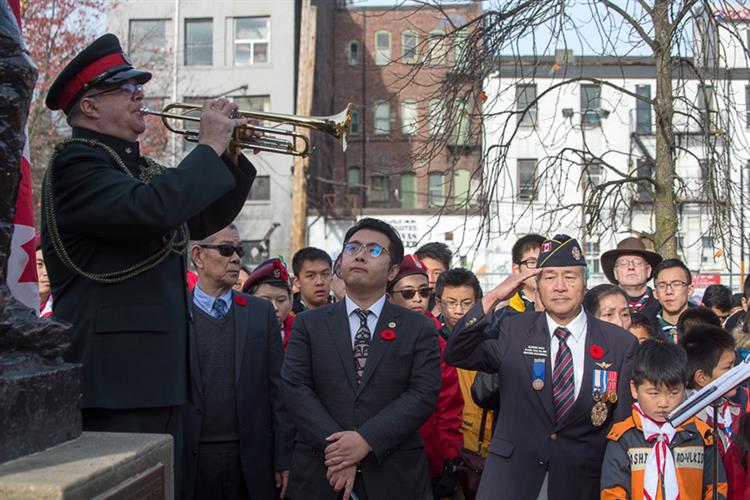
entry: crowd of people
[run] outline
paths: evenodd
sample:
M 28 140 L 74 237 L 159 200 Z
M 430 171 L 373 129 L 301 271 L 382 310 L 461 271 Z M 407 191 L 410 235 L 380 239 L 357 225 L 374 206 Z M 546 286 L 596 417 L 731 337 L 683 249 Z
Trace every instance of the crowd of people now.
M 383 220 L 363 218 L 349 228 L 334 259 L 324 250 L 310 247 L 297 251 L 289 267 L 277 257 L 250 268 L 243 266 L 244 250 L 235 220 L 256 174 L 250 160 L 227 150 L 242 119 L 233 118 L 236 105 L 222 98 L 205 101 L 196 148 L 174 169 L 165 169 L 139 154 L 137 138 L 146 129 L 140 109 L 150 73 L 133 68 L 113 34 L 103 36 L 74 58 L 59 75 L 46 98 L 49 108 L 63 110 L 73 130 L 72 139 L 57 148 L 45 178 L 37 262 L 40 278 L 40 312 L 73 323 L 74 337 L 65 359 L 82 365 L 82 418 L 84 430 L 167 433 L 174 437 L 176 491 L 185 499 L 354 499 L 358 500 L 676 498 L 744 498 L 750 495 L 750 432 L 748 391 L 742 386 L 723 395 L 717 423 L 709 410 L 674 428 L 667 417 L 684 399 L 723 375 L 748 355 L 750 279 L 737 295 L 721 284 L 708 287 L 700 305 L 693 303 L 692 271 L 679 259 L 664 259 L 638 237 L 627 238 L 601 256 L 601 266 L 609 283 L 589 288 L 586 259 L 577 240 L 566 235 L 522 235 L 511 248 L 512 274 L 491 290 L 484 290 L 472 270 L 452 266 L 452 253 L 444 243 L 430 242 L 408 255 L 397 231 Z M 719 448 L 718 479 L 712 480 L 714 439 Z

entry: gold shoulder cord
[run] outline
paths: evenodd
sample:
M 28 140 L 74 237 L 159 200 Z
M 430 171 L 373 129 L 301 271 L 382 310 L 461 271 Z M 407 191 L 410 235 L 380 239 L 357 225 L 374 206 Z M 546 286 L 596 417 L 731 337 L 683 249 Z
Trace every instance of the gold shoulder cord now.
M 134 177 L 114 150 L 108 146 L 95 140 L 79 139 L 74 138 L 63 141 L 56 146 L 43 180 L 45 192 L 42 202 L 50 237 L 54 248 L 64 265 L 70 270 L 83 277 L 99 283 L 108 284 L 120 283 L 132 278 L 161 264 L 172 252 L 182 256 L 189 239 L 187 224 L 183 224 L 180 228 L 162 237 L 164 245 L 157 253 L 132 266 L 122 270 L 104 273 L 92 273 L 84 271 L 74 263 L 64 247 L 62 240 L 59 234 L 53 200 L 53 168 L 58 155 L 67 144 L 78 143 L 101 148 L 111 156 L 118 168 L 130 177 Z M 140 180 L 147 183 L 155 176 L 163 173 L 167 168 L 145 156 L 146 165 L 141 170 Z

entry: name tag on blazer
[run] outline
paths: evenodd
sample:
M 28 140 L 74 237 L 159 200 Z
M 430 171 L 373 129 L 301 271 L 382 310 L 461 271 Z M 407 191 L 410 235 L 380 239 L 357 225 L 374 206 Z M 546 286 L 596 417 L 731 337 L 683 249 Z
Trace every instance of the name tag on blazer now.
M 523 355 L 527 356 L 538 357 L 548 357 L 548 350 L 546 346 L 539 346 L 529 345 L 524 348 Z

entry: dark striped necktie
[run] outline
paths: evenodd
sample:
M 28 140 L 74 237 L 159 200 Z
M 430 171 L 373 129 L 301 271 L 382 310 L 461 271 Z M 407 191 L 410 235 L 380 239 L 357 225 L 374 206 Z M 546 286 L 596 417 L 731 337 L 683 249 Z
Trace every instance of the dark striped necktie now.
M 574 399 L 574 374 L 572 353 L 566 342 L 570 335 L 570 331 L 565 328 L 559 327 L 554 332 L 554 336 L 559 340 L 559 347 L 555 359 L 555 365 L 552 380 L 553 398 L 555 419 L 558 422 L 563 418 L 573 405 Z
M 371 333 L 367 321 L 370 311 L 366 310 L 356 309 L 355 312 L 360 320 L 360 325 L 355 335 L 353 345 L 353 349 L 356 379 L 358 384 L 361 382 L 366 364 L 371 338 Z

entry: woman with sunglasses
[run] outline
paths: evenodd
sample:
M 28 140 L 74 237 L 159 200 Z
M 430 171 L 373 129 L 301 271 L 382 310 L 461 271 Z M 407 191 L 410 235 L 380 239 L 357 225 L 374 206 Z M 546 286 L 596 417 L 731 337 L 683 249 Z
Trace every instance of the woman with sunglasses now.
M 455 368 L 445 363 L 442 354 L 446 344 L 442 337 L 436 334 L 436 341 L 440 344 L 442 384 L 435 411 L 419 430 L 424 443 L 435 499 L 451 496 L 457 485 L 458 452 L 463 443 L 463 436 L 460 429 L 463 411 L 463 401 Z M 390 302 L 419 313 L 424 314 L 436 321 L 438 330 L 441 326 L 428 310 L 429 298 L 432 292 L 428 280 L 427 267 L 414 255 L 406 255 L 403 259 L 397 275 L 388 285 L 387 295 Z

